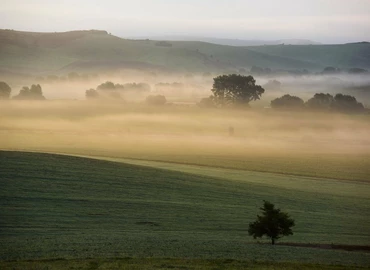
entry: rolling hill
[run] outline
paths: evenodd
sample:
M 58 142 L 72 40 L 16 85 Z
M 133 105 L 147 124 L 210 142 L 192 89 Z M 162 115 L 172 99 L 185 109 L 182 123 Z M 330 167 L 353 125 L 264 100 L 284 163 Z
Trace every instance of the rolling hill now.
M 164 36 L 151 36 L 129 37 L 126 38 L 130 39 L 149 39 L 153 40 L 182 41 L 198 41 L 216 44 L 222 45 L 235 46 L 252 46 L 275 45 L 279 45 L 283 44 L 288 45 L 317 45 L 322 43 L 304 39 L 293 39 L 271 40 L 250 40 L 236 39 L 218 38 L 206 37 L 192 36 L 170 35 L 166 35 Z
M 8 72 L 29 73 L 33 74 L 50 72 L 63 74 L 73 71 L 96 71 L 131 68 L 145 70 L 192 72 L 210 72 L 234 71 L 240 68 L 248 69 L 254 66 L 266 67 L 274 69 L 284 69 L 288 70 L 303 69 L 314 71 L 322 70 L 325 66 L 335 66 L 341 68 L 347 68 L 356 67 L 370 69 L 370 43 L 362 43 L 339 45 L 279 45 L 244 47 L 239 47 L 220 45 L 203 42 L 183 41 L 160 42 L 152 40 L 134 40 L 122 39 L 102 31 L 95 30 L 85 31 L 76 31 L 61 33 L 37 33 L 8 30 L 0 30 L 0 70 L 4 73 Z
M 302 184 L 291 189 L 283 183 L 280 175 L 254 173 L 243 179 L 229 179 L 225 176 L 215 177 L 183 172 L 183 167 L 178 171 L 155 168 L 155 163 L 148 167 L 77 157 L 50 154 L 0 151 L 0 217 L 0 260 L 68 259 L 144 257 L 165 258 L 189 258 L 212 259 L 219 258 L 255 261 L 264 260 L 276 262 L 284 261 L 365 266 L 370 263 L 368 253 L 277 245 L 259 244 L 247 235 L 247 223 L 254 219 L 263 199 L 270 200 L 289 213 L 296 219 L 295 234 L 285 240 L 297 243 L 358 244 L 369 245 L 369 219 L 365 214 L 368 210 L 368 197 L 356 194 L 356 190 L 368 191 L 368 184 L 354 182 L 338 183 L 335 188 L 330 188 L 317 192 L 310 186 L 336 180 L 314 179 L 292 176 L 286 180 Z M 348 192 L 348 185 L 352 186 L 353 192 Z

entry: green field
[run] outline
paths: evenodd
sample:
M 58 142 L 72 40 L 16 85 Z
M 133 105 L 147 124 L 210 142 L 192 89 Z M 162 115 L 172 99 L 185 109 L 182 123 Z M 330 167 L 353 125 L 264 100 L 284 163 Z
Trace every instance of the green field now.
M 370 266 L 370 253 L 361 251 L 353 252 L 341 250 L 295 247 L 279 245 L 271 247 L 266 240 L 258 242 L 247 235 L 247 225 L 254 219 L 263 200 L 269 200 L 292 215 L 296 221 L 294 235 L 279 242 L 363 245 L 370 245 L 370 220 L 367 214 L 370 209 L 370 187 L 368 182 L 344 181 L 231 170 L 151 162 L 130 161 L 137 164 L 126 164 L 129 160 L 107 161 L 77 157 L 37 153 L 13 152 L 1 151 L 0 156 L 0 217 L 0 257 L 3 267 L 14 267 L 15 263 L 3 261 L 16 260 L 111 258 L 155 258 L 148 263 L 151 267 L 174 268 L 188 263 L 191 270 L 197 266 L 207 264 L 207 260 L 222 259 L 211 262 L 217 266 L 205 266 L 204 269 L 227 267 L 227 263 L 236 264 L 235 269 L 242 269 L 246 262 L 264 261 L 258 268 L 273 269 L 277 267 L 292 269 L 296 267 L 295 263 L 311 263 L 365 266 Z M 96 269 L 103 261 L 67 261 L 75 266 L 89 264 L 85 268 Z M 117 259 L 111 259 L 108 264 L 128 264 Z M 62 268 L 63 260 L 53 262 L 55 269 Z M 140 259 L 134 259 L 132 264 L 140 270 Z M 39 265 L 47 266 L 50 261 L 40 261 Z M 199 259 L 203 262 L 186 261 L 185 259 Z M 180 258 L 167 261 L 162 258 Z
M 206 260 L 202 259 L 151 258 L 134 258 L 128 257 L 126 258 L 92 259 L 81 259 L 63 260 L 65 259 L 49 260 L 21 261 L 0 262 L 0 266 L 2 270 L 25 269 L 43 269 L 54 270 L 77 269 L 83 270 L 100 269 L 135 269 L 139 270 L 158 269 L 184 269 L 205 270 L 228 269 L 243 269 L 276 270 L 280 269 L 289 270 L 294 270 L 298 269 L 307 270 L 316 269 L 325 270 L 360 269 L 359 267 L 346 265 L 346 266 L 315 264 L 291 263 L 287 262 L 283 263 L 275 262 L 241 261 L 229 259 L 210 259 Z

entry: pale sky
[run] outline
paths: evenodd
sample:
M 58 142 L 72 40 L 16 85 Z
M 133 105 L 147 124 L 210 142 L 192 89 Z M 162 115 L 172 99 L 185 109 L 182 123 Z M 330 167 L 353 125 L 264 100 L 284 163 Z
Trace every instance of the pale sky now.
M 117 36 L 126 37 L 160 36 L 169 35 L 194 36 L 243 39 L 257 39 L 270 40 L 295 38 L 308 39 L 325 43 L 339 43 L 359 41 L 370 41 L 370 0 L 221 0 L 137 0 L 133 1 L 115 0 L 0 0 L 0 28 L 28 31 L 56 32 L 83 29 L 97 29 L 106 30 Z

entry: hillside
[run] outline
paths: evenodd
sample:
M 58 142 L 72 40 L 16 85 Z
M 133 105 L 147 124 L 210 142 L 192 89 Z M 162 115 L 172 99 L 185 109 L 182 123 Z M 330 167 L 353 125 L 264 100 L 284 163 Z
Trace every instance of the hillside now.
M 313 71 L 321 70 L 327 66 L 334 66 L 342 68 L 356 67 L 370 69 L 370 44 L 324 45 L 280 45 L 245 47 L 238 47 L 219 45 L 202 42 L 180 41 L 173 41 L 165 43 L 149 40 L 130 40 L 118 38 L 103 31 L 75 31 L 63 33 L 34 33 L 9 30 L 0 30 L 0 69 L 3 74 L 12 72 L 33 74 L 45 72 L 62 73 L 73 71 L 100 71 L 124 68 L 129 68 L 149 70 L 190 72 L 227 71 L 234 71 L 240 68 L 248 69 L 253 66 L 268 67 L 274 69 L 307 69 Z
M 271 40 L 250 40 L 236 39 L 218 38 L 206 37 L 192 36 L 170 35 L 163 36 L 152 36 L 130 37 L 126 38 L 133 39 L 147 39 L 156 40 L 179 41 L 198 41 L 216 44 L 222 45 L 233 46 L 255 46 L 274 45 L 278 45 L 282 44 L 289 45 L 317 45 L 321 43 L 305 39 L 293 39 Z
M 335 188 L 327 189 L 323 192 L 316 192 L 307 187 L 317 185 L 317 181 L 333 181 L 322 179 L 314 179 L 291 176 L 288 181 L 304 182 L 299 189 L 281 186 L 281 176 L 277 176 L 275 183 L 273 174 L 254 173 L 244 180 L 230 180 L 224 177 L 209 177 L 175 171 L 76 157 L 34 153 L 0 151 L 0 162 L 2 166 L 0 173 L 0 214 L 2 218 L 0 224 L 0 260 L 52 259 L 134 257 L 222 259 L 284 261 L 365 266 L 369 264 L 368 253 L 335 250 L 260 244 L 247 235 L 246 226 L 254 218 L 263 199 L 271 200 L 294 217 L 297 222 L 293 236 L 280 240 L 298 243 L 328 243 L 369 244 L 369 218 L 362 214 L 368 212 L 368 197 L 356 194 L 356 190 L 368 190 L 368 184 L 349 182 L 338 182 Z

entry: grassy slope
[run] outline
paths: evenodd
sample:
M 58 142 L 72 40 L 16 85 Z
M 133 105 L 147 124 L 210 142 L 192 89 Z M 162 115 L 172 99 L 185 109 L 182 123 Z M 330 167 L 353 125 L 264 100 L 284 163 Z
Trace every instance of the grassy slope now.
M 331 66 L 343 68 L 354 67 L 362 67 L 369 68 L 370 44 L 368 43 L 359 43 L 357 44 L 331 45 L 317 45 L 293 46 L 289 45 L 285 46 L 261 46 L 247 47 L 251 50 L 262 53 L 267 55 L 285 57 L 289 57 L 297 60 L 310 62 L 325 66 Z
M 268 184 L 254 180 L 263 175 L 250 175 L 246 181 L 236 181 L 117 163 L 74 157 L 30 153 L 0 152 L 0 179 L 2 188 L 0 192 L 0 259 L 76 258 L 97 257 L 123 257 L 127 256 L 144 257 L 228 258 L 245 260 L 291 261 L 366 265 L 370 263 L 369 253 L 324 250 L 255 244 L 246 232 L 247 223 L 254 219 L 262 200 L 267 198 L 289 213 L 296 219 L 295 235 L 289 238 L 288 242 L 370 244 L 370 219 L 364 214 L 369 212 L 369 199 L 355 193 L 339 194 L 328 189 L 322 193 L 311 189 L 303 190 L 285 188 L 279 185 L 272 185 L 273 175 L 269 176 Z M 304 179 L 308 186 L 317 184 L 317 180 Z M 355 186 L 360 183 L 348 183 Z
M 370 194 L 370 183 L 361 182 L 355 183 L 351 181 L 330 179 L 330 178 L 325 179 L 319 178 L 296 176 L 287 174 L 265 173 L 234 169 L 230 169 L 215 167 L 203 166 L 175 163 L 152 161 L 136 159 L 118 158 L 107 157 L 81 156 L 84 157 L 117 162 L 154 168 L 193 174 L 222 179 L 240 182 L 240 181 L 254 184 L 258 184 L 270 187 L 274 187 L 291 190 L 296 190 L 306 192 L 311 192 L 319 194 L 325 194 L 345 196 L 352 196 L 356 193 L 356 197 L 368 198 Z
M 193 71 L 221 71 L 243 67 L 250 67 L 254 65 L 273 68 L 292 69 L 321 69 L 326 66 L 353 67 L 360 67 L 369 68 L 369 58 L 370 44 L 331 45 L 275 46 L 241 47 L 224 46 L 199 42 L 172 42 L 173 47 L 161 47 L 155 46 L 156 41 L 140 41 L 126 40 L 106 34 L 90 32 L 47 34 L 37 34 L 31 35 L 24 32 L 12 32 L 0 30 L 0 51 L 1 67 L 22 70 L 45 71 L 57 70 L 65 67 L 69 70 L 76 70 L 89 68 L 96 69 L 112 66 L 117 67 L 117 62 L 128 61 L 136 61 L 169 69 Z M 82 67 L 81 61 L 93 62 L 93 67 L 84 65 Z M 99 63 L 95 61 L 104 61 L 104 63 Z

